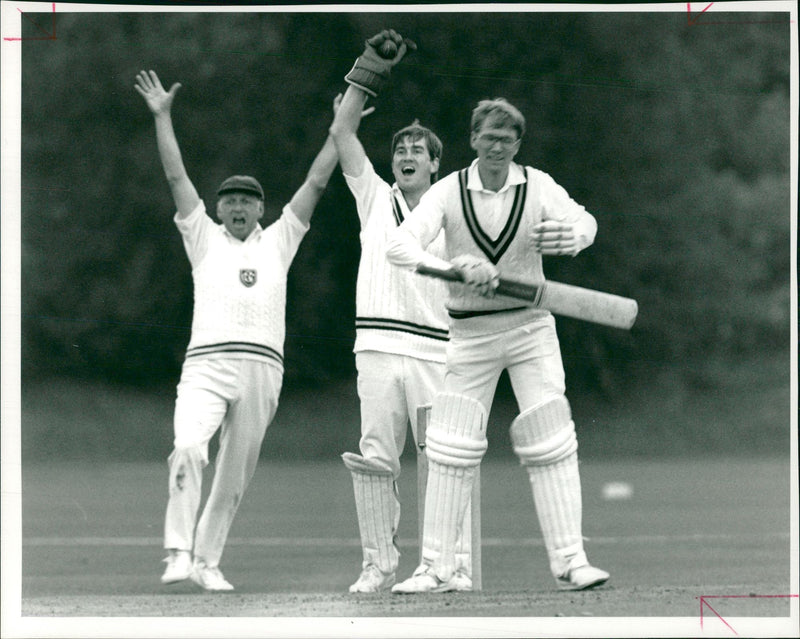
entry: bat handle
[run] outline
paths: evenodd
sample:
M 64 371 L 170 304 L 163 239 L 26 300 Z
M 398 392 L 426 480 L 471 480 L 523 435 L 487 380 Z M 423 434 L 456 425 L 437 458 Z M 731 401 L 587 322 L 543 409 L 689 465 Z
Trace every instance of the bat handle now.
M 457 282 L 463 282 L 463 278 L 460 272 L 456 269 L 452 267 L 447 269 L 429 266 L 424 264 L 418 264 L 416 270 L 419 274 L 431 276 L 448 281 Z
M 500 278 L 495 294 L 514 298 L 530 302 L 537 307 L 540 305 L 541 298 L 544 287 L 543 285 L 537 285 L 504 278 Z M 419 264 L 416 269 L 418 273 L 431 276 L 448 281 L 457 282 L 463 282 L 463 278 L 460 272 L 454 268 L 445 269 Z

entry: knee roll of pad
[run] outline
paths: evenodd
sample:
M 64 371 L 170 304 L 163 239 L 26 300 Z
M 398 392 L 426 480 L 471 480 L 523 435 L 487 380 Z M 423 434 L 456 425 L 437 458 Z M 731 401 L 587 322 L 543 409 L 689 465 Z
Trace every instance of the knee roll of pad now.
M 427 432 L 426 453 L 428 459 L 445 466 L 460 467 L 478 466 L 488 447 L 485 430 L 485 411 L 482 404 L 476 400 L 459 394 L 441 393 L 434 399 L 429 427 Z
M 571 413 L 568 401 L 563 395 L 526 411 L 518 416 L 512 424 L 510 433 L 514 451 L 518 456 L 522 464 L 528 466 L 539 466 L 553 464 L 567 458 L 576 452 L 578 447 L 574 424 L 571 418 Z

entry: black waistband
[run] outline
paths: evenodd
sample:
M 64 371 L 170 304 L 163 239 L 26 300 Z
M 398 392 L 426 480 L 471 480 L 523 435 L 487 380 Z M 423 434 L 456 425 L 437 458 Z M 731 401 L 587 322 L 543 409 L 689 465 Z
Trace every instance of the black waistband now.
M 522 306 L 521 307 L 517 307 L 505 309 L 498 309 L 478 311 L 468 311 L 448 310 L 448 315 L 454 319 L 465 319 L 482 316 L 524 310 L 530 307 Z

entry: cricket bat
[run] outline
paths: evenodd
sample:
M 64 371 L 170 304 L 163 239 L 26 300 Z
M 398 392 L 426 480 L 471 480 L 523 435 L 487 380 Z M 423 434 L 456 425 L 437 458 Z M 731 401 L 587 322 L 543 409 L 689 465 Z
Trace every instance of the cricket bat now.
M 635 322 L 638 312 L 638 305 L 635 300 L 599 291 L 552 281 L 535 284 L 504 278 L 500 278 L 495 294 L 531 302 L 534 307 L 548 310 L 555 314 L 622 329 L 630 329 Z M 421 274 L 455 282 L 463 281 L 460 273 L 455 269 L 441 269 L 420 264 L 416 271 Z

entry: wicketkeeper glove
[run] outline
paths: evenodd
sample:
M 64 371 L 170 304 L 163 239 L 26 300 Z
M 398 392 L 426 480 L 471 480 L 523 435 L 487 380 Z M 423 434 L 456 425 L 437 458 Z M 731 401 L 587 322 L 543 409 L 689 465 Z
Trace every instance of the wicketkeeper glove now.
M 345 78 L 347 82 L 359 88 L 374 97 L 385 87 L 388 81 L 392 67 L 401 61 L 408 51 L 413 51 L 417 48 L 414 42 L 397 34 L 394 30 L 383 30 L 366 41 L 364 51 Z M 381 55 L 382 47 L 387 40 L 391 40 L 397 48 L 393 57 L 386 58 Z
M 470 255 L 461 255 L 451 260 L 452 265 L 460 272 L 464 283 L 468 285 L 481 296 L 492 297 L 499 283 L 499 275 L 495 266 L 487 260 Z

